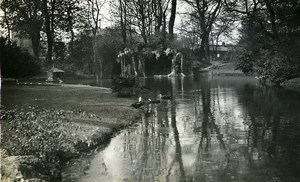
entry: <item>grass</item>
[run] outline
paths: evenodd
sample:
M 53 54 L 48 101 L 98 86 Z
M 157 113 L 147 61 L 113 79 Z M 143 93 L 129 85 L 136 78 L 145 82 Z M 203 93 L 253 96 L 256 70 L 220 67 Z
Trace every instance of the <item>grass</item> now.
M 213 62 L 212 64 L 214 65 L 211 70 L 211 74 L 217 76 L 244 76 L 245 74 L 240 70 L 236 70 L 234 64 L 232 63 L 226 63 L 222 64 L 218 62 Z
M 79 155 L 82 152 L 87 151 L 108 141 L 114 132 L 135 122 L 139 116 L 139 112 L 130 106 L 134 99 L 118 98 L 112 94 L 110 89 L 95 87 L 70 85 L 40 86 L 8 85 L 1 88 L 1 105 L 6 106 L 1 108 L 1 136 L 2 140 L 1 144 L 2 154 L 2 180 L 13 180 L 17 178 L 31 179 L 38 178 L 48 181 L 59 180 L 60 167 L 64 161 Z M 32 157 L 29 161 L 28 156 Z M 17 173 L 13 171 L 21 171 Z
M 13 109 L 17 107 L 22 107 L 26 105 L 31 105 L 38 106 L 42 108 L 51 109 L 59 109 L 76 111 L 77 110 L 82 110 L 86 112 L 101 115 L 102 118 L 108 122 L 115 122 L 114 120 L 119 118 L 125 125 L 127 120 L 131 120 L 132 114 L 128 114 L 136 111 L 132 108 L 130 106 L 134 99 L 118 98 L 111 94 L 111 90 L 109 89 L 96 87 L 68 85 L 58 86 L 24 86 L 10 85 L 2 87 L 1 92 L 1 104 L 9 109 Z

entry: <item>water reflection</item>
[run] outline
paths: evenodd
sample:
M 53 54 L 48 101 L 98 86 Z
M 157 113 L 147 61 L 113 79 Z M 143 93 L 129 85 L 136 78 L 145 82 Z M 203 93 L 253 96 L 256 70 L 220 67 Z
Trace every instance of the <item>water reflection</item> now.
M 201 77 L 196 80 L 189 78 L 178 79 L 172 78 L 150 79 L 142 80 L 146 85 L 159 88 L 163 94 L 169 93 L 173 95 L 174 100 L 166 100 L 154 106 L 154 113 L 142 119 L 142 123 L 137 127 L 130 128 L 114 138 L 106 149 L 97 154 L 91 164 L 90 168 L 80 181 L 216 181 L 224 182 L 229 181 L 257 181 L 261 182 L 278 181 L 299 181 L 300 162 L 300 124 L 299 120 L 300 94 L 282 89 L 267 88 L 256 85 L 255 80 L 246 77 L 215 78 Z
M 179 178 L 177 178 L 181 181 L 186 181 L 185 171 L 183 163 L 182 156 L 181 146 L 179 138 L 179 133 L 177 128 L 176 117 L 176 104 L 174 100 L 172 100 L 171 103 L 171 126 L 173 130 L 173 133 L 175 145 L 175 154 L 174 158 L 171 163 L 169 167 L 168 172 L 166 177 L 166 181 L 170 181 L 171 172 L 175 165 L 177 162 L 177 164 L 179 168 Z M 174 179 L 171 180 L 172 181 L 174 181 Z

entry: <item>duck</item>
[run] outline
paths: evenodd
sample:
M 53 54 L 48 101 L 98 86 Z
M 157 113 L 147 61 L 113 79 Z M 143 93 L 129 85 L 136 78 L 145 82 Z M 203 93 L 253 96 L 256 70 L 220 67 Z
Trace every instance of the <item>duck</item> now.
M 153 103 L 157 103 L 157 101 L 152 101 L 149 97 L 147 104 L 147 106 L 145 112 L 145 117 L 149 117 L 154 114 L 154 112 Z
M 160 100 L 172 100 L 172 96 L 170 95 L 165 95 L 159 94 L 159 96 L 158 96 Z
M 136 109 L 140 108 L 144 103 L 142 101 L 142 97 L 139 97 L 139 98 L 138 102 L 133 103 L 130 105 Z
M 150 104 L 157 104 L 161 102 L 160 100 L 151 100 L 149 97 L 148 102 Z

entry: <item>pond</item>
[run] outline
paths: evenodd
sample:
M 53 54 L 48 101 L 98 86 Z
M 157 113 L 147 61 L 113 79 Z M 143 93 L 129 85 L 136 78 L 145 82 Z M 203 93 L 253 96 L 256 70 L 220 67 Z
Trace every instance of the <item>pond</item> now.
M 87 166 L 82 174 L 73 175 L 72 167 L 70 163 L 65 172 L 63 181 L 82 181 L 86 182 L 111 181 L 183 181 L 224 182 L 228 181 L 245 182 L 295 182 L 300 180 L 300 93 L 285 89 L 260 86 L 255 79 L 248 77 L 213 77 L 207 75 L 194 78 L 155 78 L 141 79 L 140 81 L 147 86 L 159 89 L 164 94 L 173 96 L 173 100 L 164 100 L 159 104 L 153 105 L 153 113 L 146 115 L 138 125 L 124 130 L 114 137 L 104 149 L 97 151 L 78 163 Z

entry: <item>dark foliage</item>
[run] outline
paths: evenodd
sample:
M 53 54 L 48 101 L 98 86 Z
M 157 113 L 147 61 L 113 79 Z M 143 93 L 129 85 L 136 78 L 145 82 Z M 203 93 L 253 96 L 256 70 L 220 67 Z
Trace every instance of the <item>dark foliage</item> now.
M 71 111 L 47 109 L 43 109 L 33 106 L 26 106 L 10 110 L 0 105 L 1 135 L 1 150 L 2 148 L 7 156 L 33 156 L 33 158 L 37 160 L 30 168 L 22 169 L 21 170 L 26 172 L 28 170 L 37 171 L 41 174 L 30 174 L 48 181 L 60 181 L 60 177 L 61 167 L 64 162 L 76 156 L 81 152 L 98 145 L 99 140 L 96 134 L 90 137 L 87 137 L 77 134 L 81 132 L 82 128 L 71 121 L 76 119 L 83 120 L 88 119 L 98 121 L 99 117 L 94 114 L 89 114 L 82 111 Z M 69 128 L 67 130 L 63 128 Z
M 117 92 L 123 88 L 124 87 L 133 87 L 137 86 L 137 82 L 135 78 L 127 78 L 117 77 L 119 78 L 114 78 L 113 81 L 113 88 L 112 86 L 113 91 Z
M 136 97 L 141 96 L 149 98 L 154 97 L 152 96 L 156 94 L 154 90 L 150 88 L 144 86 L 140 86 L 140 85 L 137 80 L 138 79 L 132 78 L 123 78 L 119 77 L 113 79 L 113 84 L 112 88 L 113 92 L 117 93 L 117 96 L 120 97 Z
M 254 6 L 252 12 L 248 12 L 243 18 L 242 21 L 241 38 L 238 45 L 248 51 L 239 51 L 239 54 L 237 58 L 237 68 L 242 70 L 245 73 L 249 73 L 253 72 L 264 83 L 272 85 L 278 85 L 286 80 L 300 76 L 299 74 L 300 68 L 300 50 L 299 48 L 300 28 L 299 17 L 299 10 L 300 6 L 299 1 L 288 0 L 284 1 L 255 1 L 265 7 L 265 9 L 259 9 Z
M 118 97 L 130 97 L 137 96 L 139 88 L 137 80 L 134 78 L 124 78 L 118 77 L 120 78 L 114 78 L 113 81 L 113 88 L 112 86 L 113 92 L 116 92 Z
M 278 85 L 283 82 L 289 79 L 297 77 L 298 75 L 299 68 L 291 58 L 291 57 L 287 56 L 280 52 L 276 51 L 265 50 L 261 50 L 259 55 L 257 59 L 257 72 L 259 75 L 260 80 L 264 83 L 272 84 L 274 85 Z
M 1 71 L 1 76 L 4 77 L 17 78 L 21 78 L 33 76 L 37 75 L 40 71 L 40 66 L 37 62 L 36 59 L 27 52 L 16 45 L 16 44 L 9 41 L 5 38 L 1 37 L 0 40 L 0 49 Z
M 243 73 L 248 74 L 254 73 L 253 72 L 253 65 L 254 61 L 252 57 L 252 53 L 245 50 L 243 51 L 236 57 L 237 61 L 236 59 L 237 64 L 236 62 L 236 68 L 234 69 L 240 69 Z
M 66 134 L 60 131 L 59 128 L 60 124 L 66 120 L 64 116 L 66 112 L 59 111 L 41 110 L 34 107 L 30 107 L 23 109 L 8 110 L 4 107 L 1 107 L 1 113 L 0 117 L 2 122 L 2 130 L 1 137 L 2 139 L 1 148 L 5 150 L 9 156 L 18 155 L 22 156 L 31 155 L 36 157 L 39 161 L 32 167 L 41 174 L 49 177 L 53 180 L 60 177 L 59 170 L 62 161 L 72 155 L 77 153 L 76 149 L 69 143 L 64 141 L 71 141 Z

